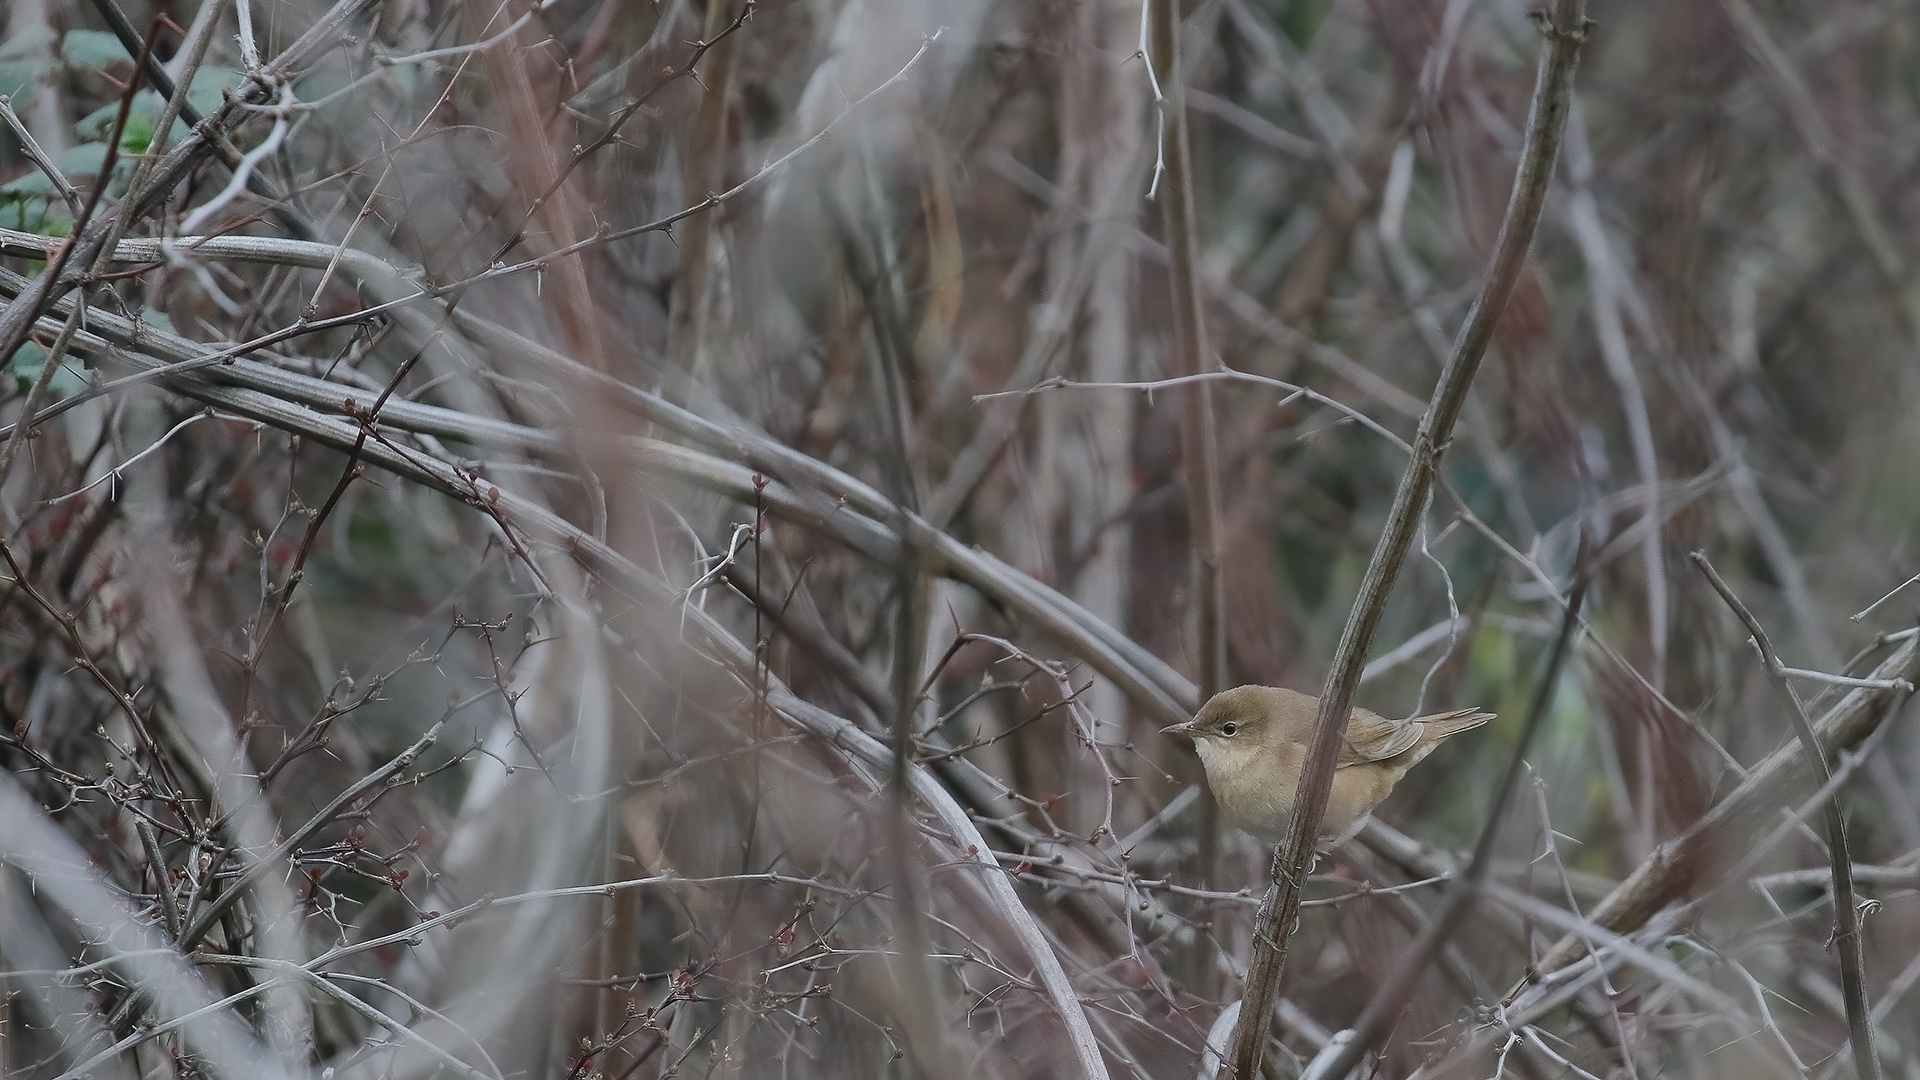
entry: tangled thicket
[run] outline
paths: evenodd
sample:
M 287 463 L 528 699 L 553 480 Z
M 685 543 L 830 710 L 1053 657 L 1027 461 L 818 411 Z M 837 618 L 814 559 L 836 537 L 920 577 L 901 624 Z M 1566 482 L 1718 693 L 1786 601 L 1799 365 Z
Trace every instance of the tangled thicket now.
M 208 0 L 9 0 L 0 63 L 0 363 L 0 559 L 0 1073 L 29 1077 L 1189 1076 L 1216 1068 L 1245 972 L 1268 853 L 1219 827 L 1190 751 L 1158 735 L 1222 682 L 1320 687 L 1430 393 L 1496 245 L 1548 19 L 1511 0 L 1183 0 L 1177 65 L 1143 25 L 1164 0 Z M 1355 1019 L 1441 908 L 1483 829 L 1577 575 L 1592 586 L 1484 886 L 1367 1066 L 1384 1076 L 1845 1076 L 1866 1040 L 1889 1077 L 1920 1076 L 1920 744 L 1903 715 L 1920 666 L 1920 537 L 1920 285 L 1912 275 L 1920 23 L 1896 0 L 1596 4 L 1546 209 L 1387 609 L 1357 699 L 1382 713 L 1484 705 L 1502 717 L 1413 771 L 1364 834 L 1316 865 L 1272 1022 L 1269 1068 L 1294 1076 Z M 1702 551 L 1775 642 L 1836 778 L 1820 792 L 1779 689 L 1691 552 Z M 1844 808 L 1865 965 L 1848 994 L 1822 813 L 1831 790 Z

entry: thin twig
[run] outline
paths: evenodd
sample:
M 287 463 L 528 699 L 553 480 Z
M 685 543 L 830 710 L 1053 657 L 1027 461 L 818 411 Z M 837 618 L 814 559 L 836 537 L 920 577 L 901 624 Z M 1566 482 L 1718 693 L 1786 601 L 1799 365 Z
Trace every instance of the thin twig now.
M 1916 574 L 1891 590 L 1880 598 L 1853 615 L 1849 616 L 1850 621 L 1857 623 L 1863 620 L 1876 609 L 1882 606 L 1908 587 L 1920 582 L 1920 574 Z
M 411 766 L 425 750 L 437 740 L 444 723 L 437 723 L 398 756 L 362 777 L 343 791 L 272 850 L 259 858 L 234 881 L 227 883 L 222 894 L 198 913 L 180 936 L 177 947 L 183 952 L 190 952 L 219 919 L 254 883 L 269 873 L 283 869 L 287 859 L 313 834 L 331 822 L 354 801 L 376 788 L 385 786 L 390 779 Z
M 1747 770 L 1741 782 L 1684 832 L 1660 845 L 1587 915 L 1594 926 L 1615 933 L 1629 933 L 1646 923 L 1655 913 L 1689 887 L 1704 889 L 1712 884 L 1701 880 L 1703 866 L 1714 867 L 1713 853 L 1744 846 L 1751 831 L 1778 802 L 1781 788 L 1804 777 L 1805 749 L 1797 740 L 1787 743 Z M 1821 743 L 1837 751 L 1858 745 L 1879 728 L 1895 700 L 1893 691 L 1864 688 L 1852 688 L 1813 725 Z M 1532 981 L 1566 968 L 1586 953 L 1581 940 L 1568 934 L 1538 961 L 1535 973 L 1505 998 L 1510 1005 Z M 1920 681 L 1920 643 L 1909 638 L 1871 674 L 1876 681 Z
M 1913 693 L 1914 686 L 1904 680 L 1881 680 L 1857 678 L 1820 671 L 1783 666 L 1779 671 L 1784 675 L 1837 686 L 1860 687 L 1897 690 L 1907 693 Z
M 1858 909 L 1855 905 L 1851 857 L 1848 848 L 1843 808 L 1837 791 L 1827 800 L 1826 821 L 1833 892 L 1835 922 L 1834 943 L 1839 955 L 1845 1008 L 1857 1073 L 1860 1080 L 1878 1080 L 1880 1069 L 1873 1045 L 1873 1029 L 1865 991 Z M 1823 782 L 1833 777 L 1827 756 L 1769 638 L 1758 620 L 1715 570 L 1703 551 L 1695 551 L 1689 556 L 1715 590 L 1745 626 L 1760 656 L 1770 682 L 1784 701 L 1795 732 L 1808 759 Z
M 0 96 L 0 115 L 14 133 L 27 157 L 38 167 L 56 189 L 77 221 L 82 211 L 82 202 L 80 194 L 60 171 L 13 109 L 10 96 Z

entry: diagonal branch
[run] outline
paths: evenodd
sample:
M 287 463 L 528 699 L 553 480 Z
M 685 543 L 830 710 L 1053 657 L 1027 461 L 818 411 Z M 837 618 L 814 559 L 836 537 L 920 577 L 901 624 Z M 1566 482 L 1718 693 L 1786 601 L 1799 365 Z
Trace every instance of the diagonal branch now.
M 746 493 L 751 472 L 758 470 L 790 484 L 768 488 L 769 510 L 825 532 L 876 560 L 891 561 L 902 542 L 916 548 L 924 572 L 964 583 L 1080 653 L 1160 723 L 1187 719 L 1199 704 L 1193 684 L 1146 649 L 1069 598 L 984 551 L 957 540 L 918 515 L 908 514 L 862 481 L 740 423 L 722 424 L 603 374 L 499 325 L 460 311 L 454 321 L 499 360 L 532 368 L 591 393 L 607 394 L 611 402 L 730 460 L 724 461 L 683 447 L 647 440 L 631 443 L 643 456 L 689 482 L 715 490 Z M 110 312 L 89 312 L 95 333 L 80 332 L 73 348 L 82 356 L 153 371 L 164 368 L 168 388 L 224 409 L 233 407 L 214 386 L 235 383 L 273 398 L 336 414 L 355 412 L 345 402 L 363 391 L 245 360 L 228 361 L 214 380 L 202 371 L 221 363 L 216 350 L 155 328 L 143 327 Z M 531 452 L 550 452 L 561 444 L 555 433 L 394 398 L 381 411 L 382 426 Z M 324 245 L 278 241 L 275 248 L 294 248 L 323 264 L 335 249 Z M 0 269 L 0 295 L 21 292 L 28 283 Z M 138 241 L 121 245 L 122 257 L 139 258 L 154 242 Z M 222 250 L 253 251 L 256 243 L 223 244 Z M 52 307 L 55 315 L 67 314 L 70 299 Z M 279 427 L 283 421 L 236 410 Z M 430 321 L 418 331 L 424 341 L 435 324 Z M 0 241 L 21 236 L 0 229 Z M 57 405 L 33 418 L 43 422 Z M 389 284 L 376 276 L 375 288 Z
M 1300 890 L 1313 855 L 1354 690 L 1395 579 L 1404 562 L 1474 376 L 1525 261 L 1543 207 L 1570 104 L 1574 73 L 1588 27 L 1584 0 L 1556 0 L 1549 11 L 1537 13 L 1543 40 L 1524 144 L 1509 203 L 1486 280 L 1456 340 L 1414 440 L 1414 451 L 1341 638 L 1318 711 L 1285 842 L 1276 852 L 1270 885 L 1256 919 L 1243 1005 L 1231 1052 L 1236 1077 L 1246 1080 L 1259 1076 L 1268 1022 L 1286 961 L 1287 941 L 1299 911 Z
M 1804 781 L 1808 771 L 1804 748 L 1798 741 L 1784 745 L 1747 771 L 1743 780 L 1686 831 L 1659 846 L 1587 915 L 1595 926 L 1614 933 L 1628 933 L 1640 927 L 1665 905 L 1695 887 L 1710 884 L 1700 879 L 1711 854 L 1743 843 L 1768 810 L 1778 805 L 1778 792 L 1789 784 Z M 1872 679 L 1890 686 L 1853 688 L 1812 725 L 1820 744 L 1834 751 L 1855 747 L 1877 730 L 1899 698 L 1893 682 L 1920 680 L 1920 639 L 1907 639 L 1870 674 Z M 1527 985 L 1571 965 L 1587 953 L 1580 937 L 1568 934 L 1535 965 L 1536 973 L 1505 998 L 1510 1004 Z
M 1584 533 L 1576 577 L 1562 621 L 1509 761 L 1498 784 L 1488 815 L 1465 873 L 1457 879 L 1439 915 L 1432 920 L 1389 977 L 1375 992 L 1347 1039 L 1330 1042 L 1328 1052 L 1313 1062 L 1302 1080 L 1344 1080 L 1366 1053 L 1386 1040 L 1425 973 L 1485 891 L 1492 864 L 1492 852 L 1510 800 L 1526 767 L 1525 756 L 1548 712 L 1559 676 L 1581 623 L 1580 614 L 1593 569 Z
M 1855 905 L 1852 868 L 1840 795 L 1836 790 L 1827 799 L 1825 813 L 1832 881 L 1835 928 L 1833 943 L 1839 953 L 1845 1010 L 1859 1080 L 1877 1080 L 1880 1075 L 1863 980 L 1863 961 L 1858 910 Z M 1805 707 L 1789 682 L 1787 672 L 1759 621 L 1714 569 L 1704 552 L 1694 551 L 1690 557 L 1724 601 L 1746 627 L 1761 657 L 1769 680 L 1786 703 L 1796 736 L 1816 774 L 1823 782 L 1831 780 L 1832 772 L 1827 757 L 1810 723 Z
M 436 724 L 397 757 L 363 776 L 336 797 L 272 850 L 261 857 L 235 880 L 227 884 L 221 895 L 209 903 L 182 932 L 177 947 L 183 952 L 190 952 L 228 909 L 256 882 L 268 874 L 287 865 L 287 861 L 307 839 L 333 821 L 353 802 L 411 766 L 437 738 L 445 721 Z

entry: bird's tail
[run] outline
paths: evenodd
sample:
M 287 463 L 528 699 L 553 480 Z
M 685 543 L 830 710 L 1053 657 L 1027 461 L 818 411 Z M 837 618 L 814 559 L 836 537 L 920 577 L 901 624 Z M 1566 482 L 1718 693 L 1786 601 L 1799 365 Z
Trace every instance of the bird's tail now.
M 1475 708 L 1468 708 L 1418 717 L 1415 722 L 1422 726 L 1422 741 L 1436 742 L 1449 736 L 1481 726 L 1494 718 L 1496 714 Z

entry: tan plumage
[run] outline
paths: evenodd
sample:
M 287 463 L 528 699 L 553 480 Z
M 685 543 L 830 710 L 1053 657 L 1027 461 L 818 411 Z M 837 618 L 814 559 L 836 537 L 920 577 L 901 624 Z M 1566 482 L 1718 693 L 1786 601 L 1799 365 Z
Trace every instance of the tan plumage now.
M 1192 720 L 1163 730 L 1193 738 L 1224 820 L 1269 843 L 1278 843 L 1284 838 L 1318 707 L 1317 698 L 1288 689 L 1248 684 L 1216 694 Z M 1464 709 L 1394 721 L 1357 706 L 1351 711 L 1320 833 L 1323 847 L 1349 840 L 1404 775 L 1447 737 L 1485 724 L 1495 714 L 1476 709 Z

